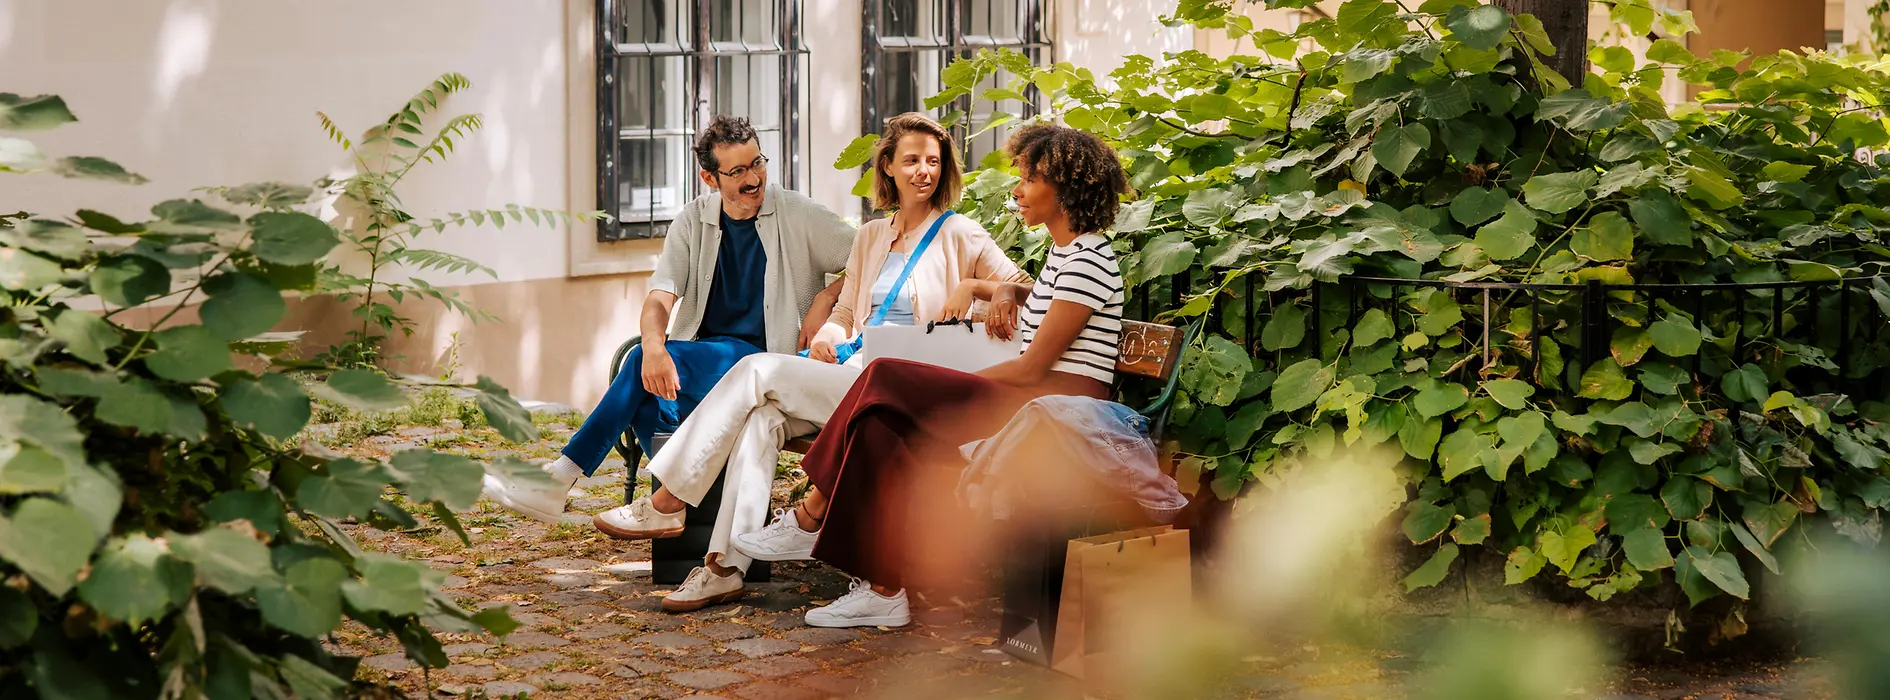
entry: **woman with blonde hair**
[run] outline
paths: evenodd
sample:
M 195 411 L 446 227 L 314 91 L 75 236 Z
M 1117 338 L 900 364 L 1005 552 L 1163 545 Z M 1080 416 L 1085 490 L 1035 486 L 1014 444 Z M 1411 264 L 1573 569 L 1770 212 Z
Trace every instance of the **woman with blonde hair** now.
M 979 223 L 950 211 L 962 192 L 963 169 L 949 134 L 939 123 L 919 113 L 906 113 L 889 120 L 875 155 L 874 207 L 892 215 L 863 224 L 851 251 L 839 300 L 804 357 L 763 353 L 744 358 L 714 387 L 648 466 L 663 485 L 650 495 L 594 517 L 596 528 L 618 539 L 647 539 L 678 536 L 682 531 L 685 506 L 698 504 L 725 468 L 724 494 L 704 565 L 694 570 L 679 588 L 663 600 L 663 608 L 681 613 L 741 597 L 743 572 L 751 560 L 728 547 L 732 537 L 761 529 L 766 518 L 778 453 L 786 440 L 821 428 L 863 370 L 845 361 L 865 325 L 912 325 L 943 316 L 967 282 L 1008 282 L 1022 275 Z M 1013 330 L 1006 322 L 988 324 L 993 335 L 1007 339 Z

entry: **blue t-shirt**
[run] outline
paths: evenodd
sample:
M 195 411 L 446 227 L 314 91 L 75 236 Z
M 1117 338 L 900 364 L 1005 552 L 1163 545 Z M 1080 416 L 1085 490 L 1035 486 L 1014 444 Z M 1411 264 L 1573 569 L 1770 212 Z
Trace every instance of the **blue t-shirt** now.
M 906 265 L 910 255 L 904 253 L 890 252 L 870 291 L 873 308 L 867 319 L 876 314 Z M 900 326 L 916 326 L 911 301 L 910 279 L 902 287 L 887 312 L 882 324 Z
M 760 348 L 766 348 L 764 301 L 764 283 L 768 256 L 758 237 L 755 219 L 733 219 L 723 212 L 721 216 L 721 233 L 713 282 L 707 298 L 705 315 L 697 336 L 704 338 L 720 336 L 738 339 Z

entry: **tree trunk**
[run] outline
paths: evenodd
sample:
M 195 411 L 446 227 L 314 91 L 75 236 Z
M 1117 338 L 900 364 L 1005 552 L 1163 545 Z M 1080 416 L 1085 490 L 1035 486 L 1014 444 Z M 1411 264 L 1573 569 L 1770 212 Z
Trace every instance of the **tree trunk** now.
M 1532 14 L 1540 20 L 1556 52 L 1553 56 L 1542 56 L 1544 63 L 1569 81 L 1572 86 L 1580 87 L 1588 70 L 1589 0 L 1493 0 L 1495 4 L 1512 14 Z

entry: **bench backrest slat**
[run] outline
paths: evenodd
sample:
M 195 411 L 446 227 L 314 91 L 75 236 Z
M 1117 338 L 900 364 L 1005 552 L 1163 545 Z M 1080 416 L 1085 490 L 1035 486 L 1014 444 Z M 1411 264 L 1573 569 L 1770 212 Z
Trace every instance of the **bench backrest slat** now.
M 1152 378 L 1158 381 L 1166 381 L 1175 370 L 1182 347 L 1180 329 L 1172 325 L 1123 320 L 1116 369 L 1118 373 Z

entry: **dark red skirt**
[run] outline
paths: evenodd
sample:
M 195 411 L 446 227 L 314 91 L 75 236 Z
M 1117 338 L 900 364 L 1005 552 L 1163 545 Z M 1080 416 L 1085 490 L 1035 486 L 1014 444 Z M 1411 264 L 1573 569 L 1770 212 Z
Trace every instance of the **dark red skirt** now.
M 814 556 L 852 575 L 880 585 L 903 587 L 916 575 L 932 580 L 931 570 L 949 572 L 977 554 L 960 546 L 976 538 L 954 536 L 956 528 L 971 521 L 958 505 L 954 487 L 965 463 L 958 450 L 962 444 L 995 435 L 1034 394 L 976 375 L 915 362 L 883 358 L 870 364 L 845 397 L 801 463 L 811 482 L 831 501 Z

